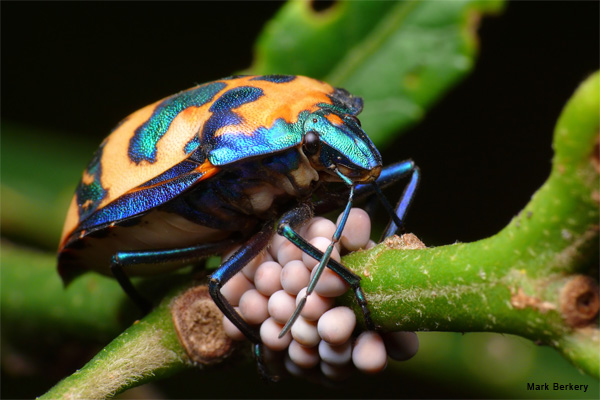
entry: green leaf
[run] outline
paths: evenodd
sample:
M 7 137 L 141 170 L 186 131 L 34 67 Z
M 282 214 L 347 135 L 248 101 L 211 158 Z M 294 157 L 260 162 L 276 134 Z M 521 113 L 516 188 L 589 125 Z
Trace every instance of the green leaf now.
M 1 294 L 3 337 L 14 339 L 35 338 L 42 330 L 46 336 L 63 338 L 67 337 L 71 338 L 75 337 L 93 341 L 105 342 L 121 332 L 135 314 L 135 310 L 128 310 L 125 314 L 123 305 L 128 303 L 125 295 L 115 280 L 95 274 L 87 274 L 75 280 L 69 287 L 65 288 L 56 270 L 56 254 L 42 253 L 32 249 L 20 247 L 3 240 L 0 260 L 2 267 Z
M 366 107 L 361 115 L 362 126 L 377 145 L 390 140 L 393 134 L 421 120 L 430 106 L 472 69 L 477 51 L 476 29 L 482 14 L 499 13 L 504 3 L 500 1 L 464 1 L 402 1 L 396 2 L 342 1 L 322 12 L 313 11 L 311 2 L 293 1 L 285 5 L 278 14 L 265 28 L 257 43 L 255 62 L 248 72 L 257 74 L 276 73 L 307 75 L 324 80 L 364 98 Z
M 96 146 L 83 138 L 76 137 L 67 139 L 59 133 L 39 130 L 2 122 L 2 165 L 4 169 L 0 188 L 3 202 L 0 211 L 2 235 L 48 249 L 56 250 L 67 210 L 77 183 Z

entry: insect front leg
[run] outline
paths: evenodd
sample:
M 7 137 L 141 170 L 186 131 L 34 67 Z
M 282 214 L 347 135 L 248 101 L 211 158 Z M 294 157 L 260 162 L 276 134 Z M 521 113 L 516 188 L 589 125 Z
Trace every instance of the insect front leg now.
M 324 253 L 315 247 L 300 236 L 297 230 L 302 224 L 313 216 L 311 208 L 306 204 L 301 204 L 286 213 L 279 221 L 277 233 L 285 237 L 297 247 L 310 256 L 318 261 L 323 259 Z M 370 317 L 370 312 L 367 306 L 366 298 L 360 284 L 360 277 L 333 259 L 329 259 L 326 266 L 340 276 L 353 290 L 358 303 L 362 310 L 366 325 L 369 330 L 374 329 L 374 325 Z M 302 307 L 300 303 L 296 310 L 285 325 L 280 334 L 281 338 L 289 330 L 300 314 Z
M 420 173 L 419 169 L 412 160 L 405 160 L 385 167 L 376 181 L 369 184 L 358 184 L 354 190 L 354 198 L 358 199 L 376 195 L 390 216 L 390 222 L 383 235 L 383 239 L 393 235 L 402 226 L 405 215 L 414 197 L 420 178 Z M 306 215 L 307 211 L 297 210 L 292 210 L 282 218 L 278 228 L 278 233 L 284 236 L 307 254 L 318 260 L 323 260 L 323 253 L 307 242 L 296 232 L 295 228 L 302 219 L 297 217 Z M 370 317 L 370 312 L 367 306 L 367 301 L 360 284 L 360 277 L 353 273 L 341 264 L 329 259 L 327 266 L 335 272 L 353 288 L 357 301 L 360 306 L 364 316 L 367 329 L 374 330 L 375 326 Z M 410 174 L 410 180 L 398 202 L 397 207 L 393 208 L 380 190 L 393 184 Z M 315 208 L 318 213 L 325 213 L 345 205 L 348 209 L 350 202 L 343 195 L 334 194 L 316 203 Z M 282 331 L 283 335 L 288 330 L 298 316 L 296 312 L 290 319 Z M 310 213 L 308 218 L 312 217 L 312 213 Z M 301 304 L 297 309 L 301 308 Z
M 382 240 L 395 234 L 399 229 L 403 227 L 403 222 L 409 207 L 413 200 L 420 180 L 420 170 L 412 160 L 406 160 L 389 166 L 384 168 L 378 179 L 371 185 L 376 195 L 379 199 L 390 216 L 390 220 L 382 236 Z M 410 173 L 410 181 L 406 186 L 397 204 L 395 209 L 393 209 L 381 191 L 381 188 L 388 186 L 408 175 Z

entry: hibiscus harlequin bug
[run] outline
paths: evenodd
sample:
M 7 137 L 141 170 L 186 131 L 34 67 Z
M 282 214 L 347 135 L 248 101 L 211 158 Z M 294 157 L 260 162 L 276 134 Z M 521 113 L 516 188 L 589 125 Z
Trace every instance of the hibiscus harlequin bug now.
M 350 285 L 363 312 L 367 329 L 374 329 L 360 284 L 360 278 L 330 257 L 334 244 L 339 240 L 354 198 L 376 194 L 392 218 L 385 237 L 396 232 L 413 197 L 419 178 L 418 168 L 410 160 L 383 168 L 380 154 L 361 127 L 356 115 L 363 109 L 362 99 L 317 80 L 300 76 L 269 75 L 265 76 L 235 76 L 200 85 L 154 103 L 130 115 L 103 141 L 84 173 L 68 211 L 59 248 L 58 269 L 65 283 L 89 269 L 115 277 L 127 293 L 140 307 L 148 309 L 149 305 L 130 283 L 129 276 L 154 274 L 171 270 L 224 251 L 238 244 L 243 246 L 211 275 L 209 285 L 211 296 L 222 311 L 254 344 L 262 372 L 260 338 L 220 293 L 222 286 L 265 248 L 274 233 L 281 234 L 320 263 L 305 296 L 311 293 L 324 267 L 330 268 Z M 319 251 L 297 233 L 298 228 L 315 214 L 328 211 L 345 205 L 345 210 L 326 252 Z M 387 203 L 380 189 L 408 175 L 412 176 L 395 210 Z M 302 300 L 282 333 L 290 328 L 303 306 Z M 331 187 L 342 182 L 342 190 Z

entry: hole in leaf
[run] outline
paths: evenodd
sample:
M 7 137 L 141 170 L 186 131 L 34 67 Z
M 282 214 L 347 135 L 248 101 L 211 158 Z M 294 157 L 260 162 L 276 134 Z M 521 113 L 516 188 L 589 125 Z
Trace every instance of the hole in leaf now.
M 336 2 L 335 0 L 315 0 L 311 1 L 311 6 L 314 11 L 318 12 L 322 12 L 327 10 L 334 6 Z

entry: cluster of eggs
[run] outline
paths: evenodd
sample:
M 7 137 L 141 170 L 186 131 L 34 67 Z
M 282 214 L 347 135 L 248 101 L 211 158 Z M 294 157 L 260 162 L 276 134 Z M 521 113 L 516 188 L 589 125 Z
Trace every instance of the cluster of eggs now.
M 386 367 L 388 356 L 397 360 L 410 359 L 418 350 L 418 340 L 414 332 L 391 332 L 383 335 L 373 331 L 365 331 L 353 336 L 356 326 L 356 316 L 350 308 L 334 305 L 335 298 L 348 291 L 349 285 L 330 269 L 325 268 L 299 317 L 289 332 L 279 339 L 280 332 L 305 294 L 310 280 L 315 272 L 318 261 L 310 257 L 282 236 L 275 235 L 269 247 L 224 285 L 221 291 L 226 299 L 233 305 L 246 322 L 254 326 L 260 325 L 260 337 L 266 348 L 274 353 L 286 351 L 285 366 L 290 373 L 297 375 L 318 365 L 325 376 L 334 379 L 346 377 L 352 363 L 358 370 L 368 373 L 378 373 Z M 371 223 L 368 213 L 358 208 L 353 208 L 350 213 L 340 241 L 335 244 L 331 258 L 339 262 L 341 253 L 371 248 L 376 244 L 370 239 Z M 299 230 L 299 234 L 315 247 L 324 252 L 330 243 L 337 225 L 324 217 L 315 217 Z M 225 331 L 233 340 L 245 340 L 244 336 L 228 319 L 224 318 Z M 223 257 L 228 258 L 237 248 Z

